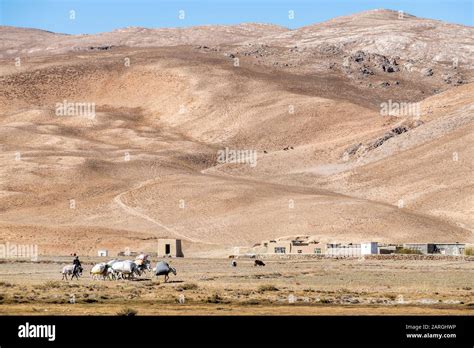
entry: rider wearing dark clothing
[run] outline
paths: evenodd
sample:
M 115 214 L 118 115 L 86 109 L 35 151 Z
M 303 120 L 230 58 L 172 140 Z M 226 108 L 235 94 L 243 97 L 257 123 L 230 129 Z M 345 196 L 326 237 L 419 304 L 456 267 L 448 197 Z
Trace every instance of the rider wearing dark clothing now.
M 74 275 L 77 271 L 78 267 L 81 267 L 81 263 L 78 256 L 76 256 L 73 261 L 74 268 L 73 271 Z

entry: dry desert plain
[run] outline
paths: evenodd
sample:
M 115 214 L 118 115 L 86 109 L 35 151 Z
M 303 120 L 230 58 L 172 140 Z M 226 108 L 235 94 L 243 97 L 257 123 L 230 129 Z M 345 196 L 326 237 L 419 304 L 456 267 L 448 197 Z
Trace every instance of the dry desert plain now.
M 156 277 L 150 273 L 132 281 L 100 281 L 91 279 L 88 272 L 97 259 L 86 259 L 84 276 L 79 280 L 61 281 L 60 269 L 62 265 L 69 263 L 70 259 L 56 258 L 35 262 L 1 263 L 0 302 L 0 315 L 22 314 L 37 315 L 161 315 L 251 315 L 370 315 L 411 314 L 444 315 L 472 314 L 474 307 L 474 279 L 472 275 L 472 262 L 460 259 L 423 261 L 417 260 L 322 259 L 316 260 L 266 260 L 266 267 L 254 267 L 251 259 L 240 259 L 236 268 L 231 267 L 229 260 L 197 258 L 172 259 L 171 265 L 177 269 L 177 276 L 171 275 L 169 282 L 165 283 L 162 277 Z
M 262 270 L 243 265 L 231 270 L 226 258 L 236 246 L 250 248 L 264 240 L 304 235 L 321 242 L 474 242 L 473 200 L 474 28 L 380 10 L 372 10 L 293 30 L 264 24 L 165 29 L 128 28 L 92 35 L 68 35 L 30 29 L 0 26 L 0 243 L 35 244 L 41 256 L 50 260 L 73 253 L 91 257 L 104 248 L 114 255 L 128 247 L 134 251 L 156 252 L 157 237 L 182 238 L 186 258 L 176 261 L 181 283 L 160 284 L 155 280 L 125 283 L 94 282 L 84 279 L 74 283 L 57 283 L 59 263 L 0 263 L 5 298 L 0 310 L 7 313 L 79 311 L 101 313 L 116 312 L 123 303 L 113 304 L 120 292 L 142 313 L 188 309 L 198 313 L 225 308 L 235 314 L 242 301 L 256 302 L 241 308 L 257 313 L 274 313 L 277 308 L 292 314 L 296 307 L 311 314 L 354 307 L 333 301 L 339 294 L 363 297 L 352 312 L 369 306 L 364 298 L 385 296 L 392 301 L 401 293 L 404 297 L 442 299 L 435 305 L 370 306 L 370 311 L 407 311 L 466 312 L 472 302 L 472 263 L 458 259 L 448 261 L 274 261 Z M 218 161 L 219 151 L 226 149 L 256 153 L 254 165 Z M 331 303 L 289 306 L 282 301 L 294 289 L 296 297 L 310 295 Z M 69 116 L 57 111 L 65 103 L 94 105 L 93 118 L 75 111 Z M 180 286 L 195 282 L 196 289 L 182 290 L 190 300 L 178 308 L 174 302 Z M 408 112 L 383 114 L 383 105 L 403 105 L 413 106 Z M 204 299 L 217 292 L 229 303 L 210 304 Z M 76 289 L 79 301 L 73 307 L 62 303 Z M 97 302 L 86 303 L 85 295 L 97 293 Z M 279 290 L 257 290 L 268 282 Z M 45 303 L 56 293 L 58 304 Z M 443 299 L 464 302 L 456 304 L 443 303 Z M 324 272 L 329 265 L 337 272 Z

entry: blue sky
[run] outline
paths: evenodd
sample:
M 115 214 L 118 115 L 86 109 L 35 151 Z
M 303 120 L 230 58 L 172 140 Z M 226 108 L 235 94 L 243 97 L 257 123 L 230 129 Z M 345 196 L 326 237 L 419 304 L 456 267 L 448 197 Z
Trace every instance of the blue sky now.
M 474 26 L 474 0 L 293 0 L 122 0 L 0 0 L 0 24 L 13 26 L 37 28 L 57 32 L 74 34 L 102 32 L 129 26 L 158 27 L 176 27 L 211 24 L 233 24 L 247 22 L 273 23 L 291 28 L 295 28 L 326 20 L 334 17 L 376 8 L 385 8 L 404 11 L 417 16 L 443 20 L 448 22 Z M 178 19 L 180 9 L 185 11 L 185 20 Z M 288 19 L 289 10 L 294 11 L 295 19 Z M 69 18 L 71 9 L 75 11 L 75 20 Z

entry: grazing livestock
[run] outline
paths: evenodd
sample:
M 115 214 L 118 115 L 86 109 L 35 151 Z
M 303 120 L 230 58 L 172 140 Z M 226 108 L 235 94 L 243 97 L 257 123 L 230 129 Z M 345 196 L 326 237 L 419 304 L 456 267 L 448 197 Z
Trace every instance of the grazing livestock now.
M 169 278 L 169 273 L 173 273 L 175 275 L 177 274 L 176 269 L 171 267 L 170 267 L 168 263 L 164 261 L 159 261 L 156 266 L 155 271 L 155 275 L 157 276 L 164 275 L 165 277 L 165 282 L 167 282 Z
M 259 260 L 255 260 L 254 262 L 254 266 L 265 266 L 265 263 L 263 261 Z
M 78 281 L 80 275 L 81 277 L 83 269 L 82 266 L 69 265 L 65 266 L 64 266 L 61 272 L 62 274 L 62 280 L 68 280 L 68 275 L 71 275 L 71 281 L 75 276 Z

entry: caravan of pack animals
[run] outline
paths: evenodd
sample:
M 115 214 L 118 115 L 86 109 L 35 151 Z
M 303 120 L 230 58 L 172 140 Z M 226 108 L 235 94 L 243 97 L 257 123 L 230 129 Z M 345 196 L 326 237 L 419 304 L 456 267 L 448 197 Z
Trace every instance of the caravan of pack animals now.
M 150 260 L 148 260 L 148 255 L 141 254 L 135 261 L 127 260 L 121 261 L 117 260 L 113 260 L 106 262 L 99 263 L 93 266 L 90 272 L 92 279 L 96 280 L 103 279 L 103 280 L 108 279 L 112 280 L 125 279 L 131 280 L 137 276 L 146 275 L 147 271 L 151 271 L 150 264 Z M 68 274 L 71 280 L 75 277 L 79 279 L 83 272 L 83 268 L 77 255 L 73 262 L 73 265 L 64 266 L 62 270 L 62 280 L 68 280 Z M 164 261 L 160 261 L 154 271 L 156 275 L 164 275 L 165 283 L 169 278 L 169 273 L 172 273 L 176 275 L 176 270 Z

